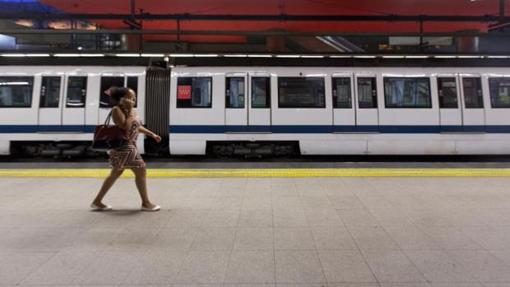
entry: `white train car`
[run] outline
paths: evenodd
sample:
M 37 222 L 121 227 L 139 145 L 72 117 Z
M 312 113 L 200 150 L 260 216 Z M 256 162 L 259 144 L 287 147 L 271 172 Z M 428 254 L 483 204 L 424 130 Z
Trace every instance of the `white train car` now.
M 25 147 L 27 152 L 40 155 L 65 155 L 70 156 L 84 154 L 92 141 L 94 127 L 105 120 L 110 108 L 108 97 L 101 92 L 111 85 L 122 86 L 128 86 L 136 90 L 138 95 L 138 104 L 140 117 L 144 119 L 145 85 L 146 67 L 99 67 L 49 66 L 2 66 L 0 70 L 0 155 L 10 154 L 14 145 Z M 144 145 L 139 144 L 143 151 Z M 142 138 L 139 143 L 144 143 Z
M 219 153 L 248 153 L 258 149 L 263 153 L 276 152 L 274 143 L 297 143 L 301 154 L 417 154 L 421 155 L 444 154 L 510 154 L 510 70 L 505 68 L 355 68 L 351 67 L 333 68 L 293 67 L 288 68 L 268 67 L 184 67 L 174 69 L 172 75 L 170 104 L 170 150 L 172 154 L 205 154 L 207 145 L 215 145 Z M 221 143 L 220 148 L 214 143 Z
M 110 108 L 108 97 L 102 92 L 111 86 L 128 86 L 138 92 L 137 110 L 142 120 L 148 127 L 163 135 L 163 146 L 158 146 L 149 139 L 139 138 L 140 151 L 176 155 L 201 155 L 211 152 L 224 155 L 275 154 L 404 154 L 427 155 L 462 154 L 510 154 L 510 70 L 503 67 L 350 67 L 196 66 L 192 67 L 178 66 L 170 70 L 154 70 L 141 66 L 0 66 L 0 155 L 22 151 L 33 155 L 65 156 L 82 155 L 88 152 L 94 127 L 103 122 Z

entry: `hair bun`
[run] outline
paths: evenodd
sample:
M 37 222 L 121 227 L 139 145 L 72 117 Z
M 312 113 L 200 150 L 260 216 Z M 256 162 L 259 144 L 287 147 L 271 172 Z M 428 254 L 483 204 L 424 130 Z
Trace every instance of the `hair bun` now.
M 129 89 L 125 87 L 112 87 L 107 90 L 110 92 L 109 95 L 116 105 L 117 104 L 119 103 L 121 99 L 129 93 Z

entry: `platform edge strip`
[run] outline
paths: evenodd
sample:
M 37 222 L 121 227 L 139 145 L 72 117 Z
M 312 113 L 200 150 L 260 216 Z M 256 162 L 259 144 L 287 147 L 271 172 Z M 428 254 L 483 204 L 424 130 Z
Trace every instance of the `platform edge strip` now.
M 306 177 L 503 177 L 510 176 L 510 168 L 491 169 L 481 168 L 446 168 L 442 169 L 432 168 L 343 168 L 279 169 L 274 169 L 148 169 L 147 173 L 149 178 L 212 178 L 216 177 L 220 178 L 239 177 L 282 177 L 293 178 Z M 110 169 L 0 169 L 0 177 L 37 177 L 74 178 L 102 178 L 108 176 Z M 133 172 L 127 171 L 123 174 L 123 177 L 133 177 Z

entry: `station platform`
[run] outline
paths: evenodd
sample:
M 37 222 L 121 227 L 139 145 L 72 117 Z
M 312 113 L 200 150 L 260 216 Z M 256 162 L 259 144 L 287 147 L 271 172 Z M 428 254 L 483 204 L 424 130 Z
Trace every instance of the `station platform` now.
M 1 163 L 0 170 L 0 286 L 312 286 L 387 287 L 391 286 L 464 287 L 510 287 L 510 172 L 505 168 L 495 166 L 441 169 L 429 168 L 430 172 L 451 172 L 440 175 L 408 173 L 390 168 L 378 168 L 379 175 L 369 174 L 370 169 L 328 168 L 308 168 L 302 176 L 287 176 L 276 168 L 271 175 L 260 176 L 248 168 L 235 176 L 234 169 L 222 174 L 211 174 L 222 169 L 200 169 L 201 173 L 190 173 L 179 176 L 170 172 L 192 172 L 197 169 L 166 170 L 166 176 L 157 176 L 158 169 L 149 169 L 148 185 L 153 202 L 162 205 L 162 211 L 153 213 L 139 212 L 139 198 L 132 177 L 120 178 L 106 197 L 105 202 L 114 206 L 111 212 L 92 212 L 87 208 L 98 190 L 107 171 L 102 166 L 82 165 L 80 169 L 54 165 L 44 169 L 31 164 Z M 416 166 L 408 170 L 421 171 Z

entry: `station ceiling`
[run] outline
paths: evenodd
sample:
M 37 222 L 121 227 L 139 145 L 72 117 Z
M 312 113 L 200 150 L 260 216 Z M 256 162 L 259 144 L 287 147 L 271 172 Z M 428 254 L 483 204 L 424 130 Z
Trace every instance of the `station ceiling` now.
M 386 0 L 382 1 L 366 0 L 264 0 L 249 1 L 229 0 L 198 0 L 176 1 L 148 0 L 135 0 L 135 13 L 167 14 L 218 15 L 339 15 L 462 15 L 470 16 L 499 15 L 500 0 Z M 193 20 L 195 21 L 180 21 L 179 30 L 216 31 L 279 31 L 302 32 L 364 33 L 416 33 L 420 31 L 420 22 L 334 21 L 208 21 Z M 103 0 L 40 0 L 40 3 L 50 6 L 65 13 L 80 14 L 129 14 L 131 10 L 131 0 L 125 0 L 107 1 Z M 457 32 L 466 31 L 487 32 L 490 23 L 470 22 L 427 22 L 423 24 L 423 32 L 429 33 L 440 32 Z M 180 40 L 191 42 L 224 42 L 241 43 L 246 41 L 246 37 L 237 35 L 183 35 Z M 143 20 L 143 29 L 178 29 L 176 20 Z M 102 20 L 90 20 L 104 29 L 124 29 L 128 26 L 121 20 Z M 145 40 L 174 40 L 176 36 L 172 35 L 144 35 Z M 510 5 L 506 5 L 505 12 L 510 12 Z
M 271 53 L 329 54 L 344 53 L 368 54 L 373 53 L 442 54 L 446 53 L 467 54 L 510 54 L 510 0 L 266 0 L 245 1 L 233 0 L 0 0 L 0 52 L 20 51 L 63 52 L 79 50 L 83 52 L 194 53 Z

